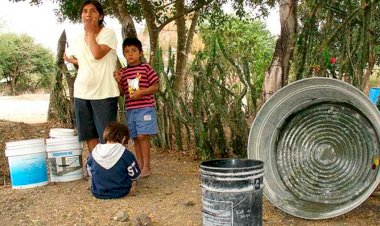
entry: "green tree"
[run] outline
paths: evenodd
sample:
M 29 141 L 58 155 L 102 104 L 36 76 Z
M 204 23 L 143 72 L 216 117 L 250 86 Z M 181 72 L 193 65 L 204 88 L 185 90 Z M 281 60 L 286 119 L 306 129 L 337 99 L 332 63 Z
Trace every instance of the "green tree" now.
M 276 0 L 236 0 L 232 1 L 224 0 L 192 0 L 188 1 L 182 0 L 169 1 L 165 0 L 153 0 L 149 1 L 145 0 L 100 0 L 107 14 L 116 17 L 122 25 L 123 37 L 137 36 L 132 18 L 138 21 L 145 20 L 149 36 L 150 55 L 149 60 L 154 66 L 156 65 L 155 56 L 160 47 L 159 40 L 159 35 L 166 25 L 175 21 L 177 32 L 176 59 L 175 80 L 173 84 L 176 90 L 180 91 L 183 86 L 187 71 L 188 60 L 197 23 L 210 15 L 216 15 L 212 17 L 214 24 L 218 24 L 220 20 L 225 20 L 221 17 L 223 5 L 231 1 L 233 10 L 241 17 L 248 15 L 256 17 L 258 15 L 267 15 L 269 6 L 270 8 L 275 4 Z M 56 0 L 59 6 L 56 13 L 60 21 L 67 19 L 78 22 L 80 19 L 79 10 L 83 0 Z M 38 5 L 42 4 L 45 0 L 14 0 L 15 2 L 22 1 L 28 1 L 32 4 Z M 246 13 L 248 12 L 256 12 L 254 13 Z
M 0 34 L 0 77 L 6 78 L 10 86 L 12 95 L 24 91 L 28 89 L 47 88 L 51 85 L 52 75 L 55 69 L 53 58 L 51 51 L 36 43 L 33 38 L 27 35 L 19 35 L 12 33 L 7 33 L 5 34 Z
M 174 138 L 177 148 L 181 150 L 181 135 L 186 134 L 187 145 L 194 138 L 195 147 L 202 158 L 207 159 L 215 156 L 228 157 L 232 155 L 244 156 L 248 137 L 248 127 L 247 118 L 255 114 L 257 100 L 260 99 L 261 86 L 264 74 L 271 61 L 275 40 L 265 28 L 262 22 L 248 20 L 242 21 L 236 17 L 226 16 L 225 23 L 220 23 L 217 27 L 205 22 L 198 31 L 203 40 L 204 49 L 196 54 L 188 74 L 188 84 L 180 93 L 171 87 L 173 83 L 172 77 L 174 69 L 174 57 L 170 59 L 171 67 L 166 70 L 159 71 L 163 78 L 160 82 L 163 88 L 159 94 L 158 102 L 159 112 L 163 116 L 159 121 L 164 138 L 162 142 L 167 142 L 169 147 L 174 146 L 170 141 Z M 181 128 L 184 128 L 186 132 L 181 133 Z
M 222 9 L 225 4 L 232 1 L 233 9 L 240 17 L 251 14 L 245 12 L 256 11 L 251 9 L 259 9 L 255 16 L 267 13 L 268 6 L 273 6 L 274 0 L 265 1 L 259 0 L 237 0 L 233 1 L 221 0 L 192 0 L 188 1 L 182 0 L 169 1 L 157 0 L 152 1 L 140 0 L 141 7 L 147 26 L 149 32 L 151 53 L 150 54 L 150 61 L 154 64 L 156 63 L 154 59 L 156 53 L 160 46 L 158 40 L 159 34 L 165 26 L 172 22 L 175 22 L 177 33 L 176 56 L 176 62 L 174 87 L 177 91 L 181 91 L 184 87 L 184 80 L 186 79 L 188 60 L 193 39 L 198 23 L 210 19 L 210 15 L 216 15 L 211 17 L 213 24 L 218 24 L 225 20 Z
M 295 79 L 299 79 L 312 76 L 319 76 L 332 77 L 344 80 L 351 83 L 360 89 L 364 90 L 367 88 L 369 77 L 372 73 L 375 65 L 379 65 L 380 54 L 380 20 L 380 1 L 354 0 L 347 0 L 343 1 L 322 1 L 317 3 L 312 1 L 304 1 L 299 6 L 300 29 L 298 32 L 298 36 L 295 54 Z
M 220 70 L 224 70 L 226 82 L 225 87 L 236 93 L 240 92 L 246 85 L 248 94 L 246 97 L 248 98 L 247 106 L 247 114 L 251 114 L 255 115 L 257 107 L 257 102 L 260 98 L 261 89 L 263 84 L 265 73 L 270 64 L 274 49 L 275 43 L 275 39 L 266 28 L 264 23 L 258 20 L 240 19 L 236 17 L 228 16 L 225 22 L 216 27 L 208 25 L 203 25 L 199 31 L 208 52 L 212 47 L 212 43 L 217 39 L 220 48 L 217 53 L 218 65 L 220 65 Z
M 142 12 L 140 6 L 139 0 L 127 0 L 129 1 L 121 0 L 108 0 L 106 1 L 99 1 L 102 5 L 106 15 L 116 18 L 122 26 L 122 38 L 131 37 L 137 37 L 135 26 L 132 18 L 139 22 L 143 19 Z M 83 3 L 83 0 L 56 0 L 55 2 L 58 4 L 59 8 L 55 11 L 59 21 L 69 20 L 71 21 L 80 23 L 81 19 L 80 12 L 79 13 L 80 8 Z M 30 2 L 37 5 L 42 4 L 42 0 L 40 1 L 35 1 L 31 0 Z

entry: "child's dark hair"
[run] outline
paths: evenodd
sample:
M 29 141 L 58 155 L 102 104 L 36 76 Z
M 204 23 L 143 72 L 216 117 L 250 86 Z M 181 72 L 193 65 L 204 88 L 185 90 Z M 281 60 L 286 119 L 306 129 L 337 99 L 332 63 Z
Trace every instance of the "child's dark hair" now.
M 80 16 L 82 14 L 83 10 L 86 5 L 90 4 L 94 5 L 97 10 L 98 11 L 100 16 L 102 16 L 102 18 L 103 19 L 99 20 L 99 25 L 102 26 L 104 22 L 104 17 L 105 15 L 101 4 L 96 0 L 85 0 L 82 5 L 79 12 L 80 12 Z
M 111 122 L 105 129 L 103 133 L 103 138 L 105 142 L 113 142 L 122 143 L 122 142 L 125 136 L 125 141 L 128 141 L 129 137 L 128 127 L 126 125 L 115 121 L 116 122 Z
M 128 46 L 136 46 L 139 50 L 140 51 L 142 52 L 143 51 L 142 48 L 142 43 L 136 38 L 128 38 L 124 39 L 122 46 L 124 52 L 125 47 Z

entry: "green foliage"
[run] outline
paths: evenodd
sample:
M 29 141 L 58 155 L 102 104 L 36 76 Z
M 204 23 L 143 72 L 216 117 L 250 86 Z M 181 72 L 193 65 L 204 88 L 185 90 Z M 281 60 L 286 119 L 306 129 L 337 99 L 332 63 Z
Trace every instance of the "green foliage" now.
M 248 127 L 247 119 L 256 113 L 262 85 L 265 73 L 270 64 L 275 44 L 275 40 L 262 22 L 258 21 L 227 16 L 225 21 L 219 26 L 215 27 L 205 24 L 200 28 L 200 34 L 204 41 L 205 47 L 204 51 L 198 53 L 191 69 L 194 74 L 194 106 L 199 106 L 193 110 L 193 115 L 198 115 L 194 126 L 202 133 L 194 135 L 200 140 L 198 147 L 203 158 L 209 158 L 216 154 L 226 157 L 230 154 L 244 157 L 247 143 Z M 203 138 L 206 133 L 207 139 Z
M 81 16 L 79 11 L 84 0 L 13 0 L 14 2 L 27 1 L 31 4 L 29 5 L 42 6 L 43 8 L 43 3 L 48 1 L 52 1 L 58 4 L 59 8 L 54 10 L 58 21 L 61 22 L 67 20 L 78 23 L 81 22 Z M 133 16 L 139 23 L 142 19 L 142 12 L 140 6 L 139 0 L 118 1 L 114 0 L 98 0 L 102 5 L 104 11 L 106 15 L 114 16 L 120 13 L 116 11 L 124 11 Z
M 192 9 L 199 5 L 205 5 L 202 9 L 202 15 L 207 17 L 211 15 L 216 15 L 215 18 L 221 18 L 222 12 L 223 6 L 230 2 L 232 3 L 232 7 L 237 16 L 241 18 L 249 16 L 250 17 L 254 17 L 267 16 L 269 8 L 274 6 L 277 1 L 273 0 L 232 0 L 234 1 L 222 0 L 213 1 L 207 0 L 192 0 L 190 1 L 185 1 L 186 7 L 185 5 L 186 10 Z M 119 0 L 99 0 L 103 7 L 106 15 L 115 16 L 123 11 L 130 15 L 139 22 L 144 20 L 140 2 L 139 0 L 117 1 Z M 55 2 L 59 5 L 59 8 L 55 10 L 55 12 L 59 21 L 69 20 L 75 22 L 80 22 L 80 17 L 79 10 L 84 0 L 53 0 Z M 174 6 L 177 1 L 150 0 L 149 2 L 153 12 L 156 22 L 159 24 L 166 20 L 177 13 Z M 13 0 L 14 2 L 27 1 L 32 5 L 43 6 L 44 2 L 52 0 Z M 214 22 L 219 21 L 215 19 Z
M 81 0 L 72 0 L 68 1 L 62 0 L 63 1 L 58 1 L 59 7 L 59 9 L 55 9 L 55 13 L 59 21 L 62 22 L 67 19 L 74 22 L 79 22 L 81 21 L 81 17 L 79 12 L 81 5 L 83 1 Z
M 142 19 L 142 13 L 139 1 L 137 0 L 120 1 L 121 9 L 118 1 L 112 0 L 98 0 L 102 5 L 104 11 L 106 15 L 113 17 L 119 14 L 118 10 L 119 11 L 124 11 L 129 14 L 133 16 L 134 19 L 140 22 Z M 84 0 L 56 0 L 59 6 L 59 8 L 55 10 L 55 14 L 60 22 L 67 20 L 79 23 L 81 22 L 81 16 L 79 11 Z
M 217 28 L 230 19 L 228 15 L 225 14 L 225 7 L 228 3 L 232 7 L 231 12 L 236 16 L 241 19 L 246 18 L 255 19 L 262 18 L 268 16 L 270 8 L 274 7 L 277 1 L 273 0 L 266 1 L 260 0 L 235 0 L 231 1 L 225 0 L 219 0 L 215 1 L 212 1 L 205 7 L 201 10 L 201 14 L 200 23 L 206 22 L 210 23 L 210 27 Z
M 202 26 L 199 33 L 203 39 L 205 47 L 203 51 L 196 53 L 194 60 L 188 63 L 190 67 L 187 76 L 187 83 L 181 91 L 176 91 L 172 85 L 175 78 L 174 54 L 169 50 L 168 67 L 164 68 L 161 51 L 156 56 L 158 64 L 153 66 L 160 76 L 160 90 L 156 97 L 160 131 L 155 142 L 164 148 L 174 149 L 174 141 L 177 149 L 182 150 L 182 144 L 187 143 L 186 151 L 194 148 L 202 159 L 208 159 L 216 157 L 246 156 L 246 148 L 248 136 L 248 127 L 247 118 L 255 114 L 258 105 L 256 103 L 260 98 L 260 92 L 265 71 L 271 61 L 274 45 L 274 39 L 265 28 L 262 22 L 248 20 L 242 21 L 235 17 L 227 17 L 228 19 L 217 30 L 206 25 Z M 243 104 L 243 98 L 249 103 Z
M 244 60 L 248 62 L 249 71 L 251 74 L 251 81 L 260 92 L 264 78 L 265 72 L 270 64 L 274 49 L 275 43 L 275 39 L 265 27 L 263 22 L 256 20 L 252 21 L 247 19 L 241 20 L 235 17 L 229 16 L 229 20 L 224 22 L 221 26 L 217 27 L 216 29 L 208 25 L 204 24 L 201 26 L 200 33 L 205 43 L 206 49 L 211 49 L 217 37 L 219 37 L 222 45 L 225 46 L 226 53 L 237 65 L 243 65 Z M 223 55 L 221 51 L 215 50 L 210 52 L 217 55 L 218 63 L 223 71 L 226 73 L 226 79 L 232 81 L 236 81 L 237 73 L 236 69 Z M 237 86 L 235 82 L 226 85 L 232 89 Z M 207 54 L 206 50 L 203 54 Z
M 17 92 L 22 92 L 28 90 L 34 90 L 40 88 L 46 88 L 50 87 L 53 76 L 51 75 L 55 72 L 54 60 L 51 52 L 40 45 L 35 43 L 32 37 L 25 35 L 19 35 L 11 33 L 4 34 L 0 34 L 0 78 L 7 78 L 11 87 L 11 91 L 14 95 Z
M 345 0 L 343 1 L 319 1 L 318 3 L 314 1 L 302 1 L 298 7 L 298 17 L 300 24 L 297 43 L 294 55 L 295 77 L 298 79 L 314 76 L 318 76 L 335 77 L 349 81 L 360 89 L 364 88 L 369 75 L 364 72 L 375 65 L 379 65 L 380 33 L 380 4 L 379 0 L 371 1 L 357 1 Z M 331 58 L 336 58 L 336 63 L 330 63 Z M 375 60 L 371 62 L 373 56 Z

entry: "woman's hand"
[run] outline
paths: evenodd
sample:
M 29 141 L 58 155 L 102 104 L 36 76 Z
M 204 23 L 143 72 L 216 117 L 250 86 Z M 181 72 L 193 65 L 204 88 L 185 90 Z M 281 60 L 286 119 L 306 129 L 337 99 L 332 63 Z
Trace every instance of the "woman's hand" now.
M 64 60 L 70 63 L 78 65 L 78 60 L 74 57 L 71 58 L 67 57 L 66 53 L 64 53 L 63 58 Z
M 115 71 L 113 75 L 114 75 L 114 77 L 118 84 L 122 83 L 121 82 L 121 70 L 117 70 L 119 71 Z
M 92 19 L 90 20 L 84 20 L 85 34 L 85 40 L 89 47 L 93 56 L 96 60 L 99 60 L 104 57 L 107 53 L 111 51 L 110 47 L 104 44 L 98 44 L 96 40 L 96 37 L 101 30 L 102 29 L 99 25 L 99 20 L 97 19 Z
M 91 19 L 89 20 L 85 20 L 84 23 L 84 28 L 86 32 L 86 34 L 89 34 L 96 35 L 97 32 L 99 27 L 99 21 L 96 19 Z
M 124 94 L 124 90 L 121 80 L 121 69 L 117 71 L 115 71 L 113 75 L 118 84 L 119 92 L 120 92 L 120 96 L 123 96 Z

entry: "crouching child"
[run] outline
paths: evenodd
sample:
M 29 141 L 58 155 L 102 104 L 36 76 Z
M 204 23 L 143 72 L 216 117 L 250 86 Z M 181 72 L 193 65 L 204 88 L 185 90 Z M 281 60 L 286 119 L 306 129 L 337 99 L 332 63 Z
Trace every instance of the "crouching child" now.
M 117 122 L 112 122 L 104 129 L 103 138 L 106 143 L 104 144 L 97 144 L 88 157 L 87 162 L 87 170 L 90 177 L 90 188 L 91 192 L 96 198 L 103 199 L 119 198 L 127 195 L 131 190 L 135 189 L 136 181 L 140 176 L 141 172 L 133 153 L 128 150 L 125 146 L 127 144 L 129 137 L 127 126 Z

